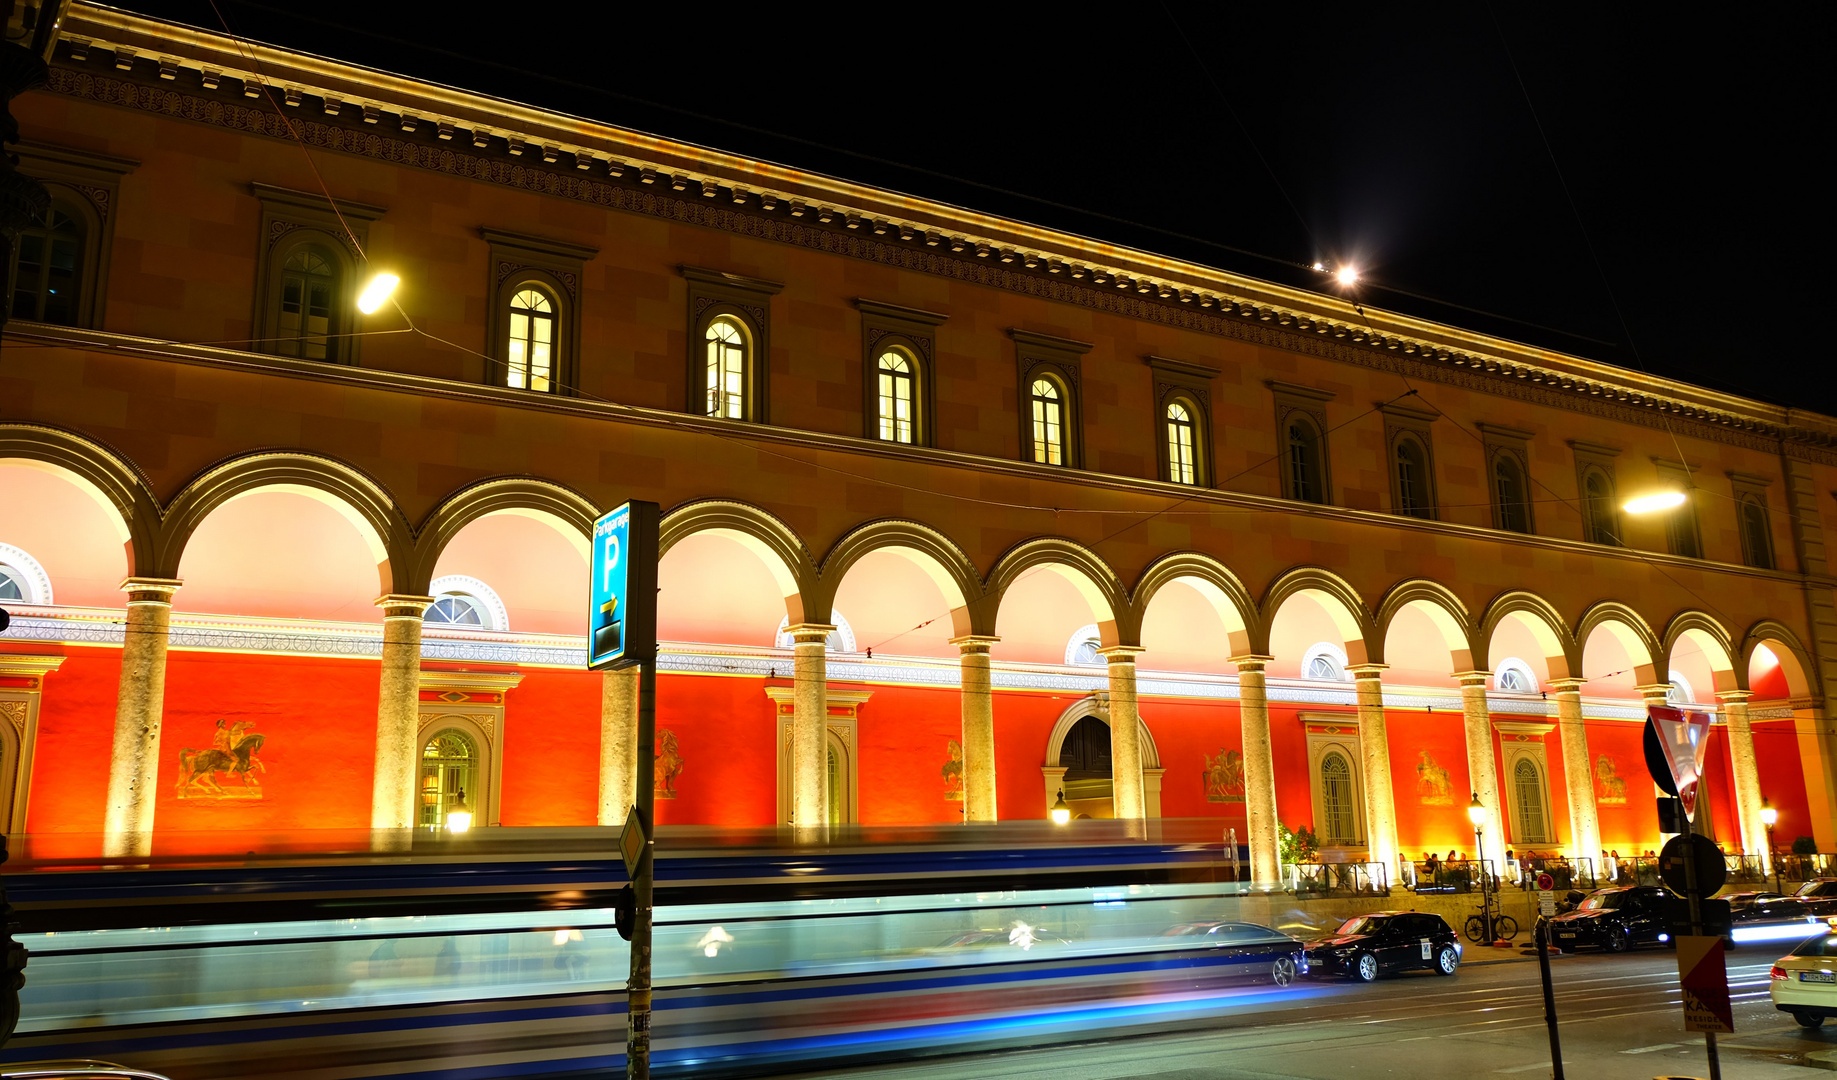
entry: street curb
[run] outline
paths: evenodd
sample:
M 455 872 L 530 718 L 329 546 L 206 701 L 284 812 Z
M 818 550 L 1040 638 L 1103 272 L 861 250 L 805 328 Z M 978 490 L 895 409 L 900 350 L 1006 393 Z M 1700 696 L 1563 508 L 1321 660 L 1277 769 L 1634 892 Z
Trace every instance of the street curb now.
M 1831 1070 L 1837 1070 L 1837 1051 L 1819 1051 L 1806 1054 L 1804 1064 L 1810 1067 Z

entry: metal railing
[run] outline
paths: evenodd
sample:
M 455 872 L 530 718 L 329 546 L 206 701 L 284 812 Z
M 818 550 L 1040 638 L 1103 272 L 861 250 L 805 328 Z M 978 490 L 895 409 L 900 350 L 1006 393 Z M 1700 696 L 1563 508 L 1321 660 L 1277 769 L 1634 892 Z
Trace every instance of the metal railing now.
M 1594 859 L 1536 856 L 1528 858 L 1521 858 L 1507 863 L 1504 876 L 1507 888 L 1515 887 L 1527 891 L 1537 890 L 1537 880 L 1540 874 L 1548 873 L 1553 880 L 1553 891 L 1559 892 L 1592 890 L 1598 887 Z
M 1390 891 L 1388 868 L 1381 862 L 1316 863 L 1285 863 L 1282 868 L 1284 890 L 1297 895 L 1313 895 L 1327 897 L 1373 896 L 1388 896 Z
M 1407 873 L 1413 890 L 1419 893 L 1462 893 L 1479 891 L 1480 873 L 1484 872 L 1492 886 L 1496 888 L 1499 881 L 1496 866 L 1492 860 L 1458 860 L 1446 861 L 1438 860 L 1434 862 L 1419 862 L 1407 864 Z

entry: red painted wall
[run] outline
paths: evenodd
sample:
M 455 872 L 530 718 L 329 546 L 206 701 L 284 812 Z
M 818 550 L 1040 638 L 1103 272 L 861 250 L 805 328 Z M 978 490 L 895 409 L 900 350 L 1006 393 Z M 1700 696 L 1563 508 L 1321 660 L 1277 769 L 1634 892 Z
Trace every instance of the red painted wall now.
M 1813 835 L 1812 819 L 1805 786 L 1801 755 L 1795 719 L 1757 721 L 1752 723 L 1761 793 L 1779 813 L 1774 834 L 1774 842 L 1781 851 L 1789 851 L 1795 837 Z
M 1387 710 L 1387 733 L 1392 763 L 1394 800 L 1400 851 L 1416 859 L 1426 850 L 1443 857 L 1450 849 L 1473 855 L 1473 834 L 1465 812 L 1470 798 L 1463 719 L 1458 711 Z M 1446 771 L 1445 795 L 1428 777 L 1435 769 Z
M 501 750 L 503 756 L 499 808 L 501 824 L 537 826 L 591 825 L 597 823 L 602 677 L 598 672 L 539 670 L 526 670 L 520 685 L 506 693 Z
M 765 694 L 765 679 L 663 674 L 658 677 L 657 728 L 675 732 L 684 765 L 676 783 L 677 798 L 655 801 L 659 824 L 769 825 L 776 821 L 776 773 L 774 704 Z M 597 791 L 598 754 L 589 755 Z M 596 704 L 590 712 L 596 734 L 599 710 Z
M 1242 753 L 1240 710 L 1235 702 L 1153 698 L 1144 700 L 1139 707 L 1157 746 L 1163 772 L 1161 802 L 1163 817 L 1216 817 L 1220 836 L 1226 827 L 1236 827 L 1241 841 L 1247 840 L 1247 823 L 1244 802 L 1208 802 L 1205 775 L 1206 760 L 1226 750 Z
M 1046 745 L 1058 717 L 1082 695 L 996 690 L 993 695 L 996 740 L 998 816 L 1003 820 L 1043 820 L 1047 809 L 1040 769 L 1044 764 Z
M 37 834 L 63 833 L 100 834 L 104 825 L 104 806 L 109 773 L 120 668 L 119 648 L 64 647 L 65 663 L 44 678 L 25 830 Z
M 946 798 L 945 762 L 949 759 L 948 741 L 961 738 L 962 723 L 959 693 L 953 688 L 926 688 L 866 685 L 851 688 L 871 691 L 873 696 L 859 707 L 857 778 L 859 820 L 865 824 L 961 823 L 964 802 Z
M 1654 786 L 1645 766 L 1642 722 L 1590 719 L 1585 725 L 1591 757 L 1597 768 L 1602 757 L 1610 758 L 1616 776 L 1621 780 L 1624 803 L 1617 804 L 1607 801 L 1609 785 L 1592 769 L 1597 794 L 1598 818 L 1603 847 L 1628 857 L 1657 847 L 1659 838 Z

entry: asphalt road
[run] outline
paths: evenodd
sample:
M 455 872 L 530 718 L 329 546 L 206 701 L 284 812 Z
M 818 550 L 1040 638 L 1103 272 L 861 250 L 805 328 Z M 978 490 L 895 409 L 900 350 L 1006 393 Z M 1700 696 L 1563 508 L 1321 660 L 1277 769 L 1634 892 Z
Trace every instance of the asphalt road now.
M 1304 984 L 1278 1002 L 1241 1005 L 1222 998 L 1216 1017 L 1205 1025 L 1079 1043 L 796 1074 L 837 1080 L 1106 1080 L 1149 1076 L 1161 1080 L 1220 1080 L 1240 1078 L 1347 1080 L 1362 1077 L 1458 1077 L 1467 1080 L 1534 1080 L 1552 1075 L 1536 958 L 1469 948 L 1468 961 L 1452 980 L 1425 973 L 1391 977 L 1368 986 L 1337 982 Z M 1663 949 L 1616 956 L 1586 955 L 1551 958 L 1567 1077 L 1573 1080 L 1642 1080 L 1672 1076 L 1709 1077 L 1702 1035 L 1684 1032 L 1674 953 Z M 1766 976 L 1775 952 L 1750 947 L 1730 955 L 1729 970 L 1736 1034 L 1721 1036 L 1722 1075 L 1730 1080 L 1813 1080 L 1826 1074 L 1803 1065 L 1807 1052 L 1837 1049 L 1837 1020 L 1807 1032 L 1770 1005 Z

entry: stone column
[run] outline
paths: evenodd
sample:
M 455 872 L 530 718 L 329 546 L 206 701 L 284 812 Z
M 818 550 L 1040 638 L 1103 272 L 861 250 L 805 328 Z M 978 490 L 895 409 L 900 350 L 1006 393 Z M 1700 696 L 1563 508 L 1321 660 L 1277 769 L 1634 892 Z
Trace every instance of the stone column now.
M 1495 747 L 1485 686 L 1492 673 L 1476 670 L 1454 673 L 1461 687 L 1470 788 L 1487 811 L 1486 822 L 1482 829 L 1485 859 L 1491 860 L 1496 870 L 1503 875 L 1505 845 L 1502 819 L 1505 809 L 1499 794 Z
M 826 641 L 835 626 L 825 624 L 797 623 L 787 629 L 794 642 L 794 669 L 791 776 L 792 780 L 792 823 L 799 828 L 827 827 L 828 817 L 825 793 L 827 731 Z
M 149 854 L 154 820 L 171 598 L 182 583 L 177 579 L 128 578 L 120 586 L 128 595 L 104 826 L 106 855 Z
M 1570 817 L 1572 858 L 1585 859 L 1601 873 L 1599 862 L 1602 848 L 1599 829 L 1592 757 L 1589 750 L 1583 717 L 1580 690 L 1586 680 L 1577 678 L 1551 679 L 1549 685 L 1556 698 L 1560 744 L 1564 762 L 1564 774 Z
M 621 827 L 636 801 L 637 719 L 640 668 L 634 665 L 630 667 L 602 670 L 600 765 L 598 825 Z
M 1272 656 L 1247 655 L 1231 658 L 1238 670 L 1244 783 L 1251 879 L 1255 883 L 1273 885 L 1281 879 L 1276 798 L 1273 770 L 1273 756 L 1264 669 Z
M 1393 782 L 1380 677 L 1387 664 L 1358 664 L 1349 667 L 1356 680 L 1361 752 L 1366 801 L 1368 858 L 1385 866 L 1393 883 L 1399 881 L 1400 866 L 1396 832 Z
M 1140 646 L 1118 645 L 1098 649 L 1108 664 L 1109 703 L 1114 817 L 1120 820 L 1139 820 L 1146 817 L 1146 803 L 1143 779 L 1135 659 L 1143 650 Z
M 372 830 L 411 829 L 415 824 L 416 768 L 421 749 L 419 742 L 419 685 L 423 612 L 433 603 L 433 597 L 387 594 L 374 601 L 384 611 L 372 812 Z
M 991 636 L 970 635 L 951 639 L 960 649 L 960 700 L 962 727 L 964 821 L 997 821 L 995 744 L 990 649 L 999 639 Z
M 1763 854 L 1763 865 L 1770 864 L 1772 853 L 1768 851 L 1766 829 L 1761 819 L 1762 795 L 1748 707 L 1750 691 L 1723 691 L 1716 695 L 1722 706 L 1730 749 L 1735 798 L 1742 850 L 1747 854 Z

